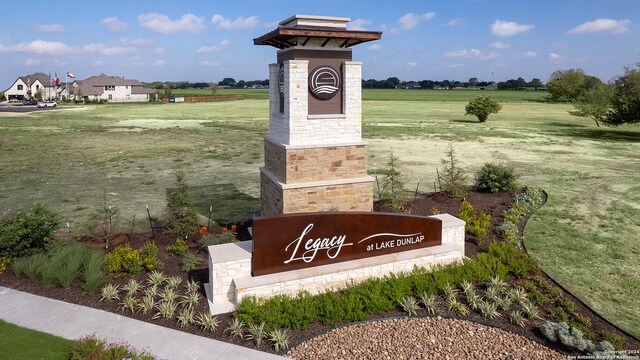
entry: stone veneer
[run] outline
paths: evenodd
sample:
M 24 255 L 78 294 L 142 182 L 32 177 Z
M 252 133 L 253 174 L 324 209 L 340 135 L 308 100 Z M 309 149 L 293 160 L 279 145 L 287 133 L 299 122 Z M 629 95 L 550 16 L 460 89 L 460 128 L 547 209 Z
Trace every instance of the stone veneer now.
M 337 289 L 354 282 L 360 282 L 372 277 L 381 277 L 393 273 L 409 272 L 416 266 L 424 267 L 428 269 L 437 264 L 446 264 L 463 261 L 464 255 L 464 230 L 465 222 L 448 214 L 432 216 L 443 220 L 442 237 L 442 245 L 357 260 L 274 274 L 252 277 L 251 272 L 252 241 L 210 246 L 208 250 L 209 254 L 209 284 L 211 307 L 213 314 L 231 311 L 246 296 L 270 297 L 280 294 L 296 295 L 301 291 L 307 291 L 314 294 L 330 289 Z

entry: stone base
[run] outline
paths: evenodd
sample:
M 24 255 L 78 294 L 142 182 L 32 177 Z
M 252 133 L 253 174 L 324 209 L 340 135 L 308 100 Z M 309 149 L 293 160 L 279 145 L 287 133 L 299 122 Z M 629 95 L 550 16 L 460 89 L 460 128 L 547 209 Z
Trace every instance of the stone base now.
M 274 274 L 252 277 L 251 273 L 252 241 L 212 246 L 208 247 L 209 255 L 210 285 L 212 305 L 212 312 L 227 312 L 231 307 L 236 305 L 246 296 L 270 297 L 280 294 L 297 295 L 301 290 L 316 294 L 331 289 L 341 288 L 353 282 L 360 282 L 373 277 L 380 277 L 393 273 L 410 272 L 416 266 L 430 268 L 437 264 L 446 264 L 463 261 L 464 255 L 464 221 L 447 214 L 433 216 L 443 221 L 442 236 L 442 245 L 357 260 Z
M 339 211 L 364 212 L 369 212 L 373 210 L 373 178 L 366 176 L 361 178 L 288 184 L 281 183 L 268 169 L 261 168 L 261 215 L 265 216 L 292 213 Z

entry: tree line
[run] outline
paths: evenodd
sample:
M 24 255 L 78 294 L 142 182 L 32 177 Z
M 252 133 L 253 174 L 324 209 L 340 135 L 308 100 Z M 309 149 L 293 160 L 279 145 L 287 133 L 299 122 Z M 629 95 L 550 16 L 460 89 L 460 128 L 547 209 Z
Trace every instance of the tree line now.
M 439 81 L 435 80 L 406 81 L 402 81 L 395 77 L 390 77 L 385 80 L 378 80 L 374 79 L 362 80 L 362 88 L 367 89 L 392 89 L 396 88 L 419 89 L 442 89 L 465 88 L 487 88 L 493 86 L 499 90 L 517 90 L 527 88 L 533 88 L 535 89 L 542 88 L 546 85 L 540 79 L 534 78 L 528 82 L 521 77 L 496 83 L 489 81 L 480 81 L 474 76 L 467 81 L 449 80 L 443 80 Z

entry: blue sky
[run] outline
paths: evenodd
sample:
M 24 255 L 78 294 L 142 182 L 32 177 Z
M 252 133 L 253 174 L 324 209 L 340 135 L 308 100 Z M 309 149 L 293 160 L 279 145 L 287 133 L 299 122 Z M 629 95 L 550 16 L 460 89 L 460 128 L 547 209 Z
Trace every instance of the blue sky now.
M 640 61 L 640 0 L 531 0 L 365 1 L 356 0 L 290 1 L 256 0 L 214 1 L 114 0 L 109 2 L 80 1 L 66 2 L 32 1 L 28 7 L 17 1 L 2 5 L 0 16 L 0 88 L 8 88 L 17 77 L 39 71 L 63 74 L 68 70 L 80 79 L 103 73 L 146 81 L 219 81 L 224 77 L 248 80 L 268 78 L 268 63 L 275 61 L 276 49 L 268 46 L 254 46 L 252 39 L 274 29 L 278 22 L 296 14 L 337 16 L 352 18 L 351 29 L 383 31 L 382 40 L 354 46 L 354 60 L 363 61 L 363 78 L 385 79 L 392 76 L 405 80 L 466 80 L 473 78 L 501 81 L 522 76 L 528 81 L 535 77 L 546 81 L 552 72 L 560 69 L 579 68 L 606 81 L 623 72 L 623 67 Z

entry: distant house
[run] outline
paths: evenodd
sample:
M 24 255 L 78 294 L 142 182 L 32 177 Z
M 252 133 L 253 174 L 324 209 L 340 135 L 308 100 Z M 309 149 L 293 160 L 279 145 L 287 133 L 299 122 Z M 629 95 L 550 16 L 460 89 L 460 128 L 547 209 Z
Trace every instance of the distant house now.
M 55 87 L 55 79 L 50 79 L 48 75 L 42 72 L 38 72 L 33 74 L 19 77 L 16 80 L 4 93 L 8 100 L 17 100 L 21 101 L 27 99 L 36 98 L 36 94 L 40 92 L 43 99 L 52 99 L 58 97 L 56 93 L 62 91 L 62 87 Z
M 109 76 L 105 74 L 90 77 L 86 79 L 73 82 L 70 86 L 72 97 L 78 99 L 82 98 L 86 101 L 97 101 L 102 100 L 110 102 L 143 102 L 155 100 L 155 90 L 145 87 L 140 81 L 117 76 Z

